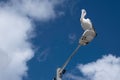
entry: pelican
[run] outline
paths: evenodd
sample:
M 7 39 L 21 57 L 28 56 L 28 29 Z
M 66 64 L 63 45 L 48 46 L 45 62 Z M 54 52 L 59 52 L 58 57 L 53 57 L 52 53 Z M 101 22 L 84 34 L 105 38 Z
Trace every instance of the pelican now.
M 81 10 L 81 15 L 80 22 L 82 27 L 84 31 L 84 32 L 81 38 L 80 38 L 79 42 L 81 45 L 85 45 L 92 41 L 96 35 L 96 33 L 92 24 L 91 20 L 89 18 L 85 18 L 86 14 L 86 10 L 84 9 Z
M 92 23 L 90 19 L 88 18 L 85 19 L 86 14 L 86 10 L 84 9 L 82 9 L 81 14 L 81 18 L 80 19 L 81 25 L 84 31 L 85 30 L 89 29 L 89 30 L 93 29 Z

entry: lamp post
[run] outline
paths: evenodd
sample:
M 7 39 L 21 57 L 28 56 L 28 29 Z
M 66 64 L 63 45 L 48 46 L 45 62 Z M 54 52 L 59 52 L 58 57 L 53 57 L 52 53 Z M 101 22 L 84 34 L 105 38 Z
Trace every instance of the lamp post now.
M 78 45 L 77 47 L 73 52 L 68 58 L 62 67 L 57 69 L 57 71 L 56 78 L 58 78 L 54 80 L 62 80 L 62 77 L 65 72 L 65 68 L 68 64 L 72 58 L 77 52 L 81 46 L 82 45 Z
M 79 40 L 79 43 L 75 50 L 73 52 L 68 58 L 61 68 L 57 68 L 56 77 L 52 80 L 62 80 L 62 77 L 65 72 L 65 68 L 73 57 L 77 52 L 81 46 L 84 46 L 91 42 L 96 36 L 96 33 L 91 21 L 90 20 L 89 18 L 85 19 L 86 11 L 85 9 L 82 9 L 81 18 L 80 19 L 81 25 L 84 31 L 84 32 Z

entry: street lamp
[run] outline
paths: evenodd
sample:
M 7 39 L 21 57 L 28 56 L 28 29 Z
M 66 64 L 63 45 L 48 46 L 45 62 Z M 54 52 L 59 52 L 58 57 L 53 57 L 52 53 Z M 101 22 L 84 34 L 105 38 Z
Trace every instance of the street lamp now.
M 77 52 L 81 46 L 85 46 L 86 45 L 90 42 L 96 37 L 96 33 L 91 21 L 88 17 L 86 20 L 85 15 L 86 17 L 86 11 L 87 10 L 83 9 L 81 11 L 81 16 L 80 20 L 82 28 L 83 28 L 84 32 L 82 35 L 83 36 L 79 39 L 79 43 L 75 50 L 73 52 L 68 58 L 64 64 L 61 68 L 57 68 L 56 77 L 55 76 L 54 80 L 62 80 L 62 77 L 65 72 L 65 68 L 68 64 L 72 58 Z

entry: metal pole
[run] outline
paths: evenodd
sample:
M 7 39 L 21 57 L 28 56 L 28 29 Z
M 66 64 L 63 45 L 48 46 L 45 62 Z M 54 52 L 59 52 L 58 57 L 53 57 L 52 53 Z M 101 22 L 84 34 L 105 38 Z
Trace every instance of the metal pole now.
M 57 68 L 56 77 L 52 80 L 62 80 L 62 75 L 64 74 L 64 70 L 65 68 L 68 64 L 72 58 L 77 52 L 78 50 L 81 46 L 81 44 L 79 44 L 73 52 L 68 58 L 62 67 L 63 68 Z
M 69 57 L 62 67 L 59 72 L 61 74 L 70 61 L 75 54 L 76 54 L 78 50 L 81 46 L 80 43 L 77 47 Z

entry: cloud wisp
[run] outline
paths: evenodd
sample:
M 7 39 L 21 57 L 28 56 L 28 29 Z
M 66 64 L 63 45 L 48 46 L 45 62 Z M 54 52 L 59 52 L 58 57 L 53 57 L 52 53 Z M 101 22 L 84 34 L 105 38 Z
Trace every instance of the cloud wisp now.
M 120 75 L 119 77 L 120 71 L 120 57 L 116 57 L 112 55 L 107 55 L 109 56 L 104 56 L 103 58 L 99 59 L 95 62 L 92 62 L 84 65 L 80 64 L 77 66 L 78 69 L 81 73 L 82 71 L 83 77 L 79 76 L 76 76 L 72 74 L 69 74 L 72 76 L 71 79 L 76 80 L 120 80 Z M 68 78 L 70 78 L 69 75 Z
M 43 50 L 37 58 L 39 62 L 41 62 L 46 61 L 48 56 L 50 52 L 50 48 L 46 48 L 48 49 Z
M 72 44 L 76 41 L 76 34 L 75 33 L 71 33 L 68 35 L 69 41 L 69 43 Z
M 46 21 L 50 19 L 55 18 L 56 15 L 54 7 L 55 9 L 55 7 L 58 3 L 53 0 L 49 1 L 49 0 L 13 0 L 9 0 L 6 2 L 0 2 L 0 80 L 22 80 L 23 76 L 27 75 L 27 71 L 28 69 L 27 65 L 27 61 L 31 59 L 34 55 L 34 52 L 32 48 L 32 44 L 29 42 L 28 41 L 30 38 L 32 32 L 34 28 L 33 29 L 33 25 L 36 25 L 31 21 L 35 19 L 36 19 L 40 21 Z

